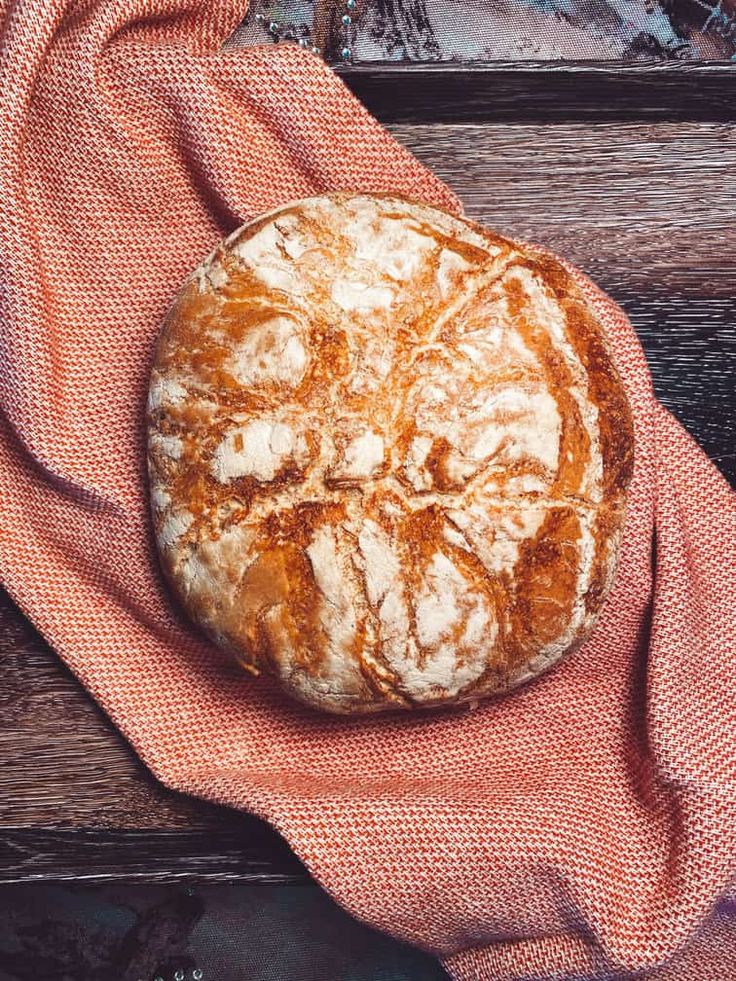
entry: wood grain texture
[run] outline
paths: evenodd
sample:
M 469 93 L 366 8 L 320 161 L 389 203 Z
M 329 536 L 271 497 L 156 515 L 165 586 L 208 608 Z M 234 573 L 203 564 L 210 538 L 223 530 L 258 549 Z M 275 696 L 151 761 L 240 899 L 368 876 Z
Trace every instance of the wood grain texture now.
M 359 99 L 384 123 L 494 122 L 501 121 L 548 123 L 579 120 L 591 121 L 666 120 L 733 121 L 736 117 L 736 65 L 718 62 L 665 62 L 633 63 L 617 62 L 512 61 L 487 63 L 471 62 L 459 66 L 455 63 L 376 63 L 335 67 Z
M 104 832 L 85 829 L 23 829 L 5 828 L 0 831 L 0 885 L 16 882 L 50 882 L 73 881 L 83 884 L 97 884 L 101 882 L 126 882 L 165 883 L 195 881 L 204 883 L 235 881 L 254 885 L 301 884 L 311 881 L 306 870 L 285 844 L 263 823 L 254 822 L 239 830 L 212 832 L 184 830 L 172 831 L 109 830 Z
M 454 187 L 466 204 L 468 214 L 506 234 L 549 246 L 584 269 L 626 308 L 647 350 L 657 391 L 732 481 L 736 481 L 736 250 L 734 246 L 736 223 L 736 126 L 702 121 L 671 123 L 450 124 L 392 125 L 393 134 Z M 282 839 L 256 820 L 174 794 L 155 783 L 120 736 L 7 599 L 0 600 L 0 782 L 0 871 L 7 881 L 58 875 L 124 879 L 193 877 L 285 881 L 301 874 L 296 866 L 285 867 Z
M 0 592 L 0 764 L 0 828 L 53 827 L 82 827 L 92 829 L 233 829 L 242 818 L 233 812 L 171 792 L 153 780 L 122 737 L 53 652 L 5 595 Z

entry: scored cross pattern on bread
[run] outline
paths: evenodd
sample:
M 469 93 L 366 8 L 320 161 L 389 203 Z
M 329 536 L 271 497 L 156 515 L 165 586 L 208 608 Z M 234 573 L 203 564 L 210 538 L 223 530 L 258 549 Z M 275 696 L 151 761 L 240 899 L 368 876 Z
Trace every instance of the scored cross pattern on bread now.
M 157 349 L 149 396 L 149 462 L 154 520 L 162 564 L 182 604 L 205 631 L 253 671 L 269 670 L 290 694 L 314 707 L 344 714 L 465 702 L 513 687 L 539 673 L 585 640 L 612 582 L 634 454 L 631 413 L 600 324 L 561 263 L 436 209 L 391 196 L 331 194 L 290 204 L 237 230 L 196 271 L 169 312 Z

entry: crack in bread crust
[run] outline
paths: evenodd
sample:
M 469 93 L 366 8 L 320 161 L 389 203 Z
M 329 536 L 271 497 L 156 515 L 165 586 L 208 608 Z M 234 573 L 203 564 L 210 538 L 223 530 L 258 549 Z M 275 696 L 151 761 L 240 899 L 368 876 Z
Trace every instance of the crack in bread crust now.
M 550 258 L 430 207 L 388 196 L 336 194 L 294 203 L 248 224 L 225 240 L 193 274 L 171 309 L 158 343 L 149 392 L 149 466 L 154 523 L 163 567 L 190 616 L 249 669 L 271 671 L 294 698 L 331 712 L 354 713 L 470 702 L 527 681 L 583 643 L 612 585 L 633 461 L 631 413 L 599 323 L 564 267 Z

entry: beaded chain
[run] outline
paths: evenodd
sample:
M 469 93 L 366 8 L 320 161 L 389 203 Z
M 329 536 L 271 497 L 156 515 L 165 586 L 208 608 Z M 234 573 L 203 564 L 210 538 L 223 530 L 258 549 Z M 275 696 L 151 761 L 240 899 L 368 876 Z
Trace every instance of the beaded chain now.
M 321 54 L 319 48 L 312 44 L 309 27 L 284 24 L 273 16 L 269 16 L 268 12 L 259 11 L 255 15 L 255 21 L 272 35 L 274 41 L 286 40 L 298 43 L 300 47 L 311 50 L 315 54 Z M 343 61 L 351 61 L 353 52 L 350 40 L 350 29 L 354 21 L 359 0 L 343 0 L 345 11 L 340 18 L 344 33 L 343 40 L 343 45 L 340 50 L 340 56 Z

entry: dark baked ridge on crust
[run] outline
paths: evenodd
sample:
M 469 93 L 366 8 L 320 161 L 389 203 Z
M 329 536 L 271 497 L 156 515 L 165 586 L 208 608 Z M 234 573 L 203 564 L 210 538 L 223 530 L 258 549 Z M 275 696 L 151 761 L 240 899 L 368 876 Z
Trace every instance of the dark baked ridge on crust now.
M 163 568 L 190 615 L 249 670 L 273 672 L 290 694 L 316 707 L 337 712 L 363 712 L 475 700 L 535 676 L 585 640 L 612 582 L 633 458 L 632 416 L 601 327 L 569 273 L 553 259 L 432 208 L 395 197 L 337 194 L 294 203 L 245 226 L 223 243 L 193 275 L 169 313 L 156 353 L 149 400 L 149 461 L 154 519 Z

